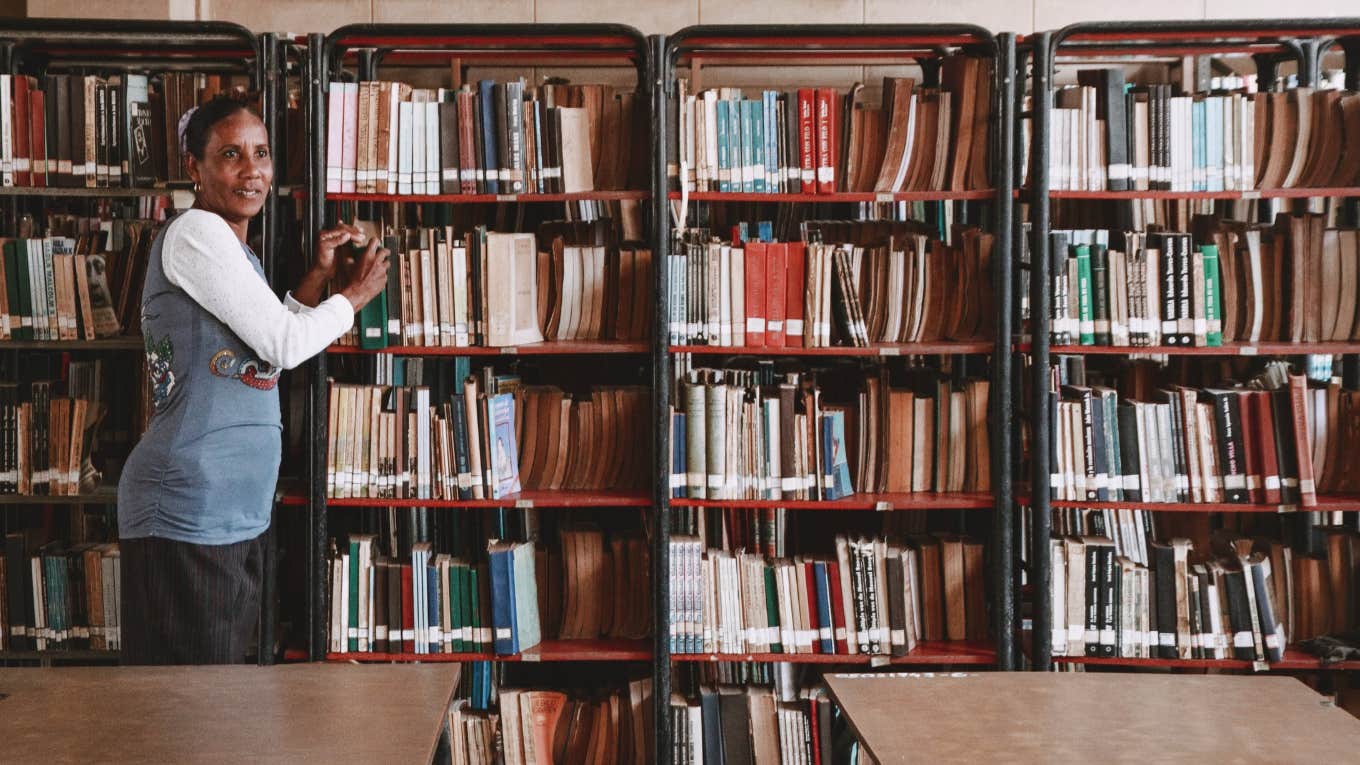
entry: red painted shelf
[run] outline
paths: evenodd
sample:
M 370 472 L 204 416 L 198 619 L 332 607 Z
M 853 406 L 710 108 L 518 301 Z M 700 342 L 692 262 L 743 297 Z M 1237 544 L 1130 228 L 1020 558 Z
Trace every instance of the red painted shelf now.
M 92 340 L 8 340 L 0 341 L 0 349 L 19 350 L 40 350 L 63 351 L 92 350 L 144 350 L 144 340 L 141 336 L 131 335 Z
M 1053 663 L 1080 664 L 1099 666 L 1176 668 L 1251 669 L 1254 665 L 1250 661 L 1234 659 L 1186 659 L 1053 656 Z M 1271 670 L 1349 670 L 1360 669 L 1360 661 L 1348 661 L 1324 666 L 1319 658 L 1291 646 L 1285 652 L 1283 661 L 1268 664 Z
M 840 192 L 824 194 L 790 193 L 716 192 L 690 192 L 687 198 L 691 201 L 772 202 L 872 202 L 917 201 L 978 200 L 988 200 L 996 197 L 995 189 L 964 191 L 858 192 Z M 681 200 L 681 192 L 672 191 L 667 194 L 669 200 Z
M 858 654 L 797 654 L 775 653 L 735 654 L 672 654 L 672 662 L 762 662 L 824 664 L 949 664 L 994 664 L 996 660 L 995 648 L 988 642 L 926 642 L 920 644 L 907 655 L 898 657 Z
M 499 655 L 488 653 L 441 653 L 421 654 L 411 653 L 333 652 L 327 654 L 327 661 L 386 662 L 460 662 L 483 661 L 518 662 L 646 661 L 651 660 L 650 640 L 616 640 L 596 639 L 592 640 L 547 640 L 519 654 Z
M 894 344 L 876 344 L 866 348 L 843 346 L 821 347 L 796 347 L 732 346 L 706 345 L 669 345 L 670 353 L 687 353 L 713 355 L 788 356 L 877 357 L 929 354 L 963 354 L 990 353 L 994 347 L 993 341 L 971 341 L 953 342 L 941 342 Z
M 648 507 L 653 503 L 649 494 L 614 491 L 526 491 L 498 499 L 442 500 L 407 498 L 383 498 L 371 497 L 331 498 L 327 500 L 328 507 L 407 507 L 452 508 L 553 507 L 571 508 L 582 507 Z
M 641 341 L 552 341 L 509 347 L 388 346 L 380 349 L 366 349 L 349 345 L 331 345 L 326 352 L 334 354 L 361 355 L 388 354 L 410 356 L 492 356 L 515 355 L 576 355 L 643 354 L 651 352 L 649 343 Z
M 307 497 L 300 494 L 286 494 L 278 499 L 278 504 L 285 506 L 306 506 L 308 502 Z
M 355 193 L 345 193 L 327 192 L 326 201 L 391 202 L 428 203 L 432 202 L 455 203 L 543 202 L 644 200 L 649 198 L 650 192 L 633 190 L 612 191 L 608 190 L 557 194 L 450 194 L 430 195 Z M 303 195 L 306 190 L 298 190 L 294 194 Z
M 1216 503 L 1159 503 L 1155 502 L 1050 500 L 1050 505 L 1055 508 L 1100 509 L 1135 509 L 1165 512 L 1204 512 L 1268 513 L 1299 511 L 1335 511 L 1360 510 L 1360 496 L 1329 495 L 1318 497 L 1317 507 L 1305 507 L 1294 505 Z M 1018 504 L 1026 504 L 1028 497 L 1017 498 Z
M 726 500 L 671 498 L 670 505 L 678 507 L 707 507 L 740 509 L 753 508 L 778 508 L 820 510 L 889 510 L 964 509 L 989 509 L 995 504 L 991 493 L 945 493 L 917 492 L 911 493 L 856 494 L 837 500 L 767 500 L 745 499 Z
M 1217 347 L 1195 346 L 1139 346 L 1051 345 L 1049 353 L 1079 355 L 1105 355 L 1120 356 L 1133 355 L 1222 356 L 1295 355 L 1310 354 L 1360 354 L 1360 343 L 1346 342 L 1300 343 L 1272 341 L 1252 342 L 1233 342 Z M 1031 351 L 1032 345 L 1028 343 L 1014 345 L 1017 352 L 1026 353 Z
M 1302 187 L 1252 190 L 1210 191 L 1131 190 L 1125 191 L 1091 190 L 1050 190 L 1049 195 L 1051 199 L 1121 200 L 1153 199 L 1158 200 L 1226 200 L 1269 198 L 1349 197 L 1360 196 L 1360 187 Z

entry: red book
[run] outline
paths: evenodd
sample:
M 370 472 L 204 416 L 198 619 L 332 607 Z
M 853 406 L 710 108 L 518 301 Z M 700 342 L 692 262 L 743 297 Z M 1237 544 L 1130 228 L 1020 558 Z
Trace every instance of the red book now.
M 799 164 L 802 192 L 807 193 L 816 193 L 816 136 L 814 127 L 815 121 L 815 91 L 811 89 L 798 89 L 797 94 L 798 101 L 797 110 L 799 145 Z
M 745 345 L 753 347 L 762 347 L 766 345 L 766 278 L 765 273 L 767 244 L 758 242 L 747 242 L 744 251 L 744 271 Z
M 807 591 L 809 622 L 809 626 L 812 633 L 812 645 L 811 649 L 813 653 L 823 653 L 820 638 L 821 623 L 818 616 L 816 578 L 815 573 L 815 564 L 809 561 L 799 564 L 806 579 L 807 585 Z
M 819 722 L 819 718 L 816 697 L 808 700 L 809 706 L 809 723 L 812 748 L 812 765 L 821 765 L 821 752 Z
M 12 81 L 12 92 L 11 129 L 14 178 L 16 186 L 27 187 L 32 185 L 32 179 L 29 149 L 29 82 L 26 76 L 13 76 Z
M 844 605 L 842 597 L 839 566 L 836 560 L 831 560 L 827 564 L 828 586 L 832 608 L 833 636 L 837 655 L 849 654 L 847 638 L 847 631 L 844 616 Z
M 1281 479 L 1278 454 L 1274 437 L 1275 426 L 1270 393 L 1265 391 L 1254 391 L 1251 396 L 1251 405 L 1252 416 L 1256 421 L 1256 427 L 1261 455 L 1261 474 L 1264 502 L 1268 504 L 1278 504 L 1282 501 L 1281 494 Z
M 412 580 L 412 566 L 407 564 L 401 566 L 402 590 L 402 633 L 401 650 L 406 653 L 414 653 L 415 649 L 414 633 L 415 635 Z M 389 635 L 389 642 L 392 642 Z
M 47 153 L 45 141 L 46 126 L 45 121 L 45 93 L 41 90 L 34 88 L 29 91 L 30 121 L 31 138 L 30 145 L 32 180 L 32 186 L 43 187 L 47 186 Z
M 807 344 L 804 338 L 804 312 L 806 257 L 804 242 L 799 241 L 786 244 L 785 291 L 785 311 L 784 315 L 785 347 L 805 347 Z
M 1241 416 L 1241 430 L 1248 497 L 1250 502 L 1261 503 L 1265 502 L 1262 481 L 1261 459 L 1260 450 L 1261 434 L 1258 428 L 1258 418 L 1253 415 L 1253 402 L 1255 398 L 1252 391 L 1238 391 L 1239 405 Z
M 835 90 L 828 88 L 820 88 L 816 90 L 815 119 L 816 143 L 816 186 L 818 194 L 830 194 L 835 192 L 834 157 L 836 151 L 834 110 Z
M 1297 460 L 1300 500 L 1300 505 L 1304 507 L 1317 507 L 1317 499 L 1312 456 L 1312 442 L 1309 436 L 1306 398 L 1308 394 L 1306 377 L 1302 375 L 1289 375 L 1288 386 L 1292 416 L 1292 430 Z
M 787 244 L 779 243 L 766 246 L 766 306 L 765 310 L 766 322 L 765 347 L 782 347 L 786 346 L 784 321 L 786 302 L 786 295 Z

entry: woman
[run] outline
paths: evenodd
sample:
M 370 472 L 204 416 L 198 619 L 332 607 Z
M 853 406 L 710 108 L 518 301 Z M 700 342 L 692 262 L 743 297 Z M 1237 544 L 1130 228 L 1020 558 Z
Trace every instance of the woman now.
M 355 313 L 386 285 L 387 252 L 371 242 L 340 293 L 320 299 L 335 269 L 335 247 L 358 238 L 358 230 L 346 226 L 320 233 L 314 265 L 293 294 L 280 303 L 265 281 L 261 264 L 245 243 L 249 221 L 263 208 L 272 179 L 272 162 L 264 123 L 240 101 L 222 96 L 194 110 L 181 132 L 188 173 L 195 185 L 196 203 L 162 229 L 150 252 L 142 300 L 142 325 L 152 386 L 153 413 L 146 431 L 125 465 L 118 497 L 122 583 L 121 626 L 124 661 L 130 664 L 241 663 L 258 618 L 264 533 L 268 528 L 281 455 L 281 420 L 277 383 L 281 370 L 296 367 L 349 330 Z

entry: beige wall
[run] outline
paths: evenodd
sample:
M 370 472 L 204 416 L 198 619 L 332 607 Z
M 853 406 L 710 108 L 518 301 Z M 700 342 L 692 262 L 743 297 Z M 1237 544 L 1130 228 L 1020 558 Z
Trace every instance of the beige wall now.
M 258 32 L 326 32 L 344 24 L 374 22 L 512 22 L 609 21 L 634 25 L 646 33 L 669 32 L 689 24 L 779 21 L 800 22 L 970 22 L 995 31 L 1033 32 L 1085 20 L 1200 18 L 1360 15 L 1360 6 L 1353 0 L 1293 0 L 1285 5 L 1276 0 L 1029 0 L 782 0 L 464 0 L 96 0 L 26 0 L 29 16 L 226 20 L 240 23 Z

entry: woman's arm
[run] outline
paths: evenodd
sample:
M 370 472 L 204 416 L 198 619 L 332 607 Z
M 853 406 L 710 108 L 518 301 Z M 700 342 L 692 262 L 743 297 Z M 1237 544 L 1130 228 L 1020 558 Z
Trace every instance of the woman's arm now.
M 167 230 L 162 250 L 162 264 L 167 278 L 227 326 L 264 361 L 290 370 L 318 353 L 349 329 L 354 321 L 354 307 L 343 294 L 333 295 L 309 310 L 294 312 L 276 297 L 265 282 L 253 269 L 242 251 L 241 243 L 224 219 L 212 212 L 189 210 L 179 216 Z

